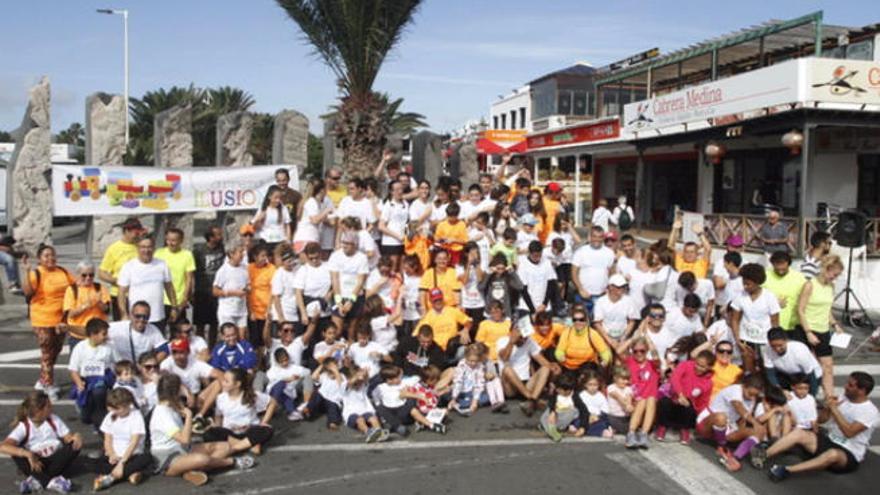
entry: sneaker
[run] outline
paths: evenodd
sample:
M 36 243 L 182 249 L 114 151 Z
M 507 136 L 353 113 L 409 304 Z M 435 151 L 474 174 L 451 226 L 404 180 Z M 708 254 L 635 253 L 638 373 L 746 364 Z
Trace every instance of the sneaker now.
M 763 443 L 759 443 L 753 447 L 750 451 L 750 463 L 754 468 L 759 470 L 763 470 L 765 466 L 767 458 L 767 447 Z
M 24 293 L 23 291 L 20 287 L 16 286 L 11 286 L 9 289 L 10 294 L 15 295 L 21 296 L 25 294 Z
M 29 476 L 29 477 L 23 480 L 19 484 L 19 492 L 22 494 L 27 494 L 39 492 L 43 490 L 43 486 L 33 476 Z
M 377 442 L 381 435 L 382 430 L 378 428 L 371 428 L 366 432 L 365 439 L 365 443 L 372 443 Z
M 404 437 L 408 435 L 409 431 L 407 427 L 403 425 L 399 425 L 399 426 L 395 428 L 394 433 L 398 434 L 400 436 Z
M 491 412 L 494 414 L 509 414 L 509 410 L 506 404 L 506 403 L 501 403 L 494 405 L 496 406 L 492 406 Z
M 60 395 L 60 390 L 57 386 L 51 385 L 46 387 L 45 387 L 44 391 L 48 396 L 51 402 L 58 402 Z
M 551 425 L 545 430 L 550 439 L 557 443 L 561 441 L 563 436 L 558 430 L 555 425 Z
M 94 480 L 93 485 L 93 490 L 98 491 L 106 489 L 112 486 L 114 482 L 114 478 L 110 475 L 102 475 L 104 476 L 99 476 Z
M 252 456 L 248 455 L 242 455 L 242 456 L 234 458 L 235 468 L 240 471 L 246 471 L 252 469 L 256 464 L 255 460 Z
M 662 426 L 657 426 L 654 437 L 656 441 L 660 442 L 664 442 L 665 440 L 666 431 L 666 427 L 661 425 Z
M 638 447 L 642 449 L 649 449 L 649 434 L 643 431 L 639 431 L 637 434 Z
M 605 438 L 610 439 L 614 437 L 614 433 L 613 428 L 609 426 L 602 432 L 602 438 Z
M 128 477 L 128 482 L 132 485 L 138 485 L 142 482 L 143 478 L 143 474 L 140 472 L 135 472 Z
M 636 432 L 631 431 L 626 434 L 625 443 L 625 447 L 629 449 L 633 449 L 638 448 L 639 444 Z
M 286 416 L 289 421 L 295 422 L 303 420 L 304 418 L 303 414 L 299 411 L 295 410 Z
M 768 477 L 774 482 L 780 482 L 786 479 L 791 474 L 785 466 L 774 464 L 768 471 Z
M 535 411 L 535 405 L 534 401 L 525 401 L 519 403 L 519 407 L 523 414 L 527 417 L 532 417 Z
M 72 489 L 72 482 L 68 479 L 60 475 L 55 477 L 50 480 L 46 487 L 49 490 L 64 494 L 69 493 Z
M 446 425 L 442 423 L 436 423 L 432 426 L 431 430 L 442 435 L 445 435 L 447 431 Z
M 197 487 L 205 485 L 208 481 L 208 475 L 201 471 L 188 471 L 181 476 L 186 481 Z
M 730 455 L 730 454 L 727 448 L 722 446 L 717 446 L 715 452 L 718 457 L 718 458 L 722 460 L 722 463 L 726 461 L 727 456 Z
M 679 440 L 682 445 L 689 445 L 691 441 L 691 430 L 686 428 L 681 430 L 680 429 L 680 433 Z
M 35 384 L 33 388 L 34 388 L 34 390 L 42 391 L 46 391 L 46 387 L 45 386 L 40 379 Z
M 203 435 L 210 425 L 210 421 L 206 418 L 200 414 L 195 416 L 192 423 L 192 433 L 199 435 Z
M 385 442 L 389 440 L 390 436 L 390 432 L 386 429 L 380 429 L 379 432 L 380 433 L 377 442 Z
M 722 464 L 724 464 L 728 471 L 733 472 L 738 472 L 742 467 L 741 462 L 732 454 L 728 453 L 727 457 L 725 459 L 721 459 Z

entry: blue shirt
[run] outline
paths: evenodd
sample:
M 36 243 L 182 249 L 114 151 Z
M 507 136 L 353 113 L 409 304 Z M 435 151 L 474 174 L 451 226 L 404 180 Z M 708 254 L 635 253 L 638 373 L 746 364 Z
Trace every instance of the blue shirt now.
M 257 356 L 251 344 L 246 341 L 239 341 L 235 346 L 229 347 L 223 342 L 217 344 L 212 352 L 209 364 L 213 367 L 225 372 L 231 369 L 238 368 L 246 369 L 250 370 L 255 368 L 257 364 Z

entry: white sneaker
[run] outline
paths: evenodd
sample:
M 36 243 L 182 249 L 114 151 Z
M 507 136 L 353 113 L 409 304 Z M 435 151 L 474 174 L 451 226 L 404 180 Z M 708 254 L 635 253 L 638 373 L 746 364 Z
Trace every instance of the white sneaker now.
M 290 421 L 294 422 L 303 420 L 303 416 L 301 412 L 296 410 L 295 410 L 288 414 L 287 419 Z
M 34 387 L 34 390 L 45 391 L 46 389 L 44 384 L 39 380 L 35 383 Z
M 255 459 L 248 455 L 243 455 L 235 458 L 235 468 L 240 471 L 244 471 L 252 469 L 255 465 Z

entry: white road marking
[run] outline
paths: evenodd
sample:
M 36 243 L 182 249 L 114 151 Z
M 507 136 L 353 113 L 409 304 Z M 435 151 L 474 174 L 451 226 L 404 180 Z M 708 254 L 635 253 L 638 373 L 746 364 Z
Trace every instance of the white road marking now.
M 37 363 L 0 363 L 0 369 L 39 369 L 40 365 Z M 57 364 L 55 368 L 59 367 Z
M 16 400 L 14 399 L 0 399 L 0 406 L 17 406 L 21 404 L 23 399 Z M 72 406 L 76 403 L 72 400 L 62 399 L 57 401 L 53 401 L 52 404 L 54 406 Z
M 9 363 L 26 360 L 40 358 L 40 349 L 29 349 L 27 350 L 0 353 L 0 363 Z M 65 345 L 60 355 L 64 355 L 69 354 L 69 346 Z
M 880 455 L 880 445 L 874 445 L 876 446 L 871 446 L 870 445 L 869 450 L 875 454 Z
M 407 440 L 372 444 L 354 443 L 316 444 L 310 445 L 290 444 L 269 448 L 266 452 L 296 452 L 357 451 L 392 450 L 411 450 L 453 448 L 529 446 L 534 445 L 552 445 L 551 441 L 546 438 L 527 438 L 523 439 L 501 439 L 442 441 L 413 441 Z M 563 440 L 563 444 L 609 443 L 613 440 L 597 437 L 582 437 L 578 438 L 570 437 Z
M 606 456 L 619 464 L 637 478 L 650 481 L 652 487 L 656 487 L 660 492 L 669 493 L 677 492 L 682 489 L 690 495 L 756 495 L 744 484 L 689 446 L 653 442 L 648 450 L 640 450 L 636 453 L 615 453 Z M 666 474 L 660 477 L 657 472 Z

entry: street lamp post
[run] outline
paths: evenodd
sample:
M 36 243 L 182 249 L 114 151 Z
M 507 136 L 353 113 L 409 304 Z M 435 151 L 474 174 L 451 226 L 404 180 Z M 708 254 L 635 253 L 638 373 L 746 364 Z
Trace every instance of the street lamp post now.
M 125 144 L 127 152 L 129 140 L 129 112 L 128 108 L 129 104 L 129 58 L 128 35 L 128 9 L 97 9 L 98 13 L 113 15 L 121 15 L 123 19 L 124 29 L 124 99 L 125 124 Z

